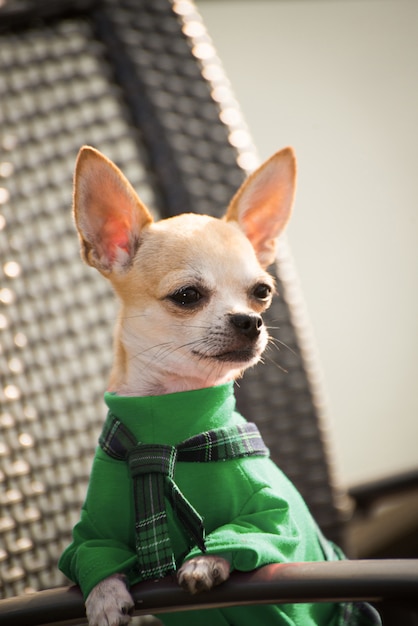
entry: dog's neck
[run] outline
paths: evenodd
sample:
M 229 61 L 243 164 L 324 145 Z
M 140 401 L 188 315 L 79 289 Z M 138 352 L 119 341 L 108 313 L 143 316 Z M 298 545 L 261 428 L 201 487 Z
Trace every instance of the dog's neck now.
M 208 388 L 200 378 L 194 378 L 190 377 L 186 378 L 174 375 L 170 376 L 166 376 L 160 380 L 154 375 L 150 377 L 144 377 L 140 380 L 135 376 L 127 377 L 127 383 L 114 386 L 110 385 L 109 390 L 120 396 L 133 397 L 156 397 L 200 390 Z M 228 376 L 217 380 L 214 385 L 209 385 L 210 388 L 233 382 L 234 377 Z

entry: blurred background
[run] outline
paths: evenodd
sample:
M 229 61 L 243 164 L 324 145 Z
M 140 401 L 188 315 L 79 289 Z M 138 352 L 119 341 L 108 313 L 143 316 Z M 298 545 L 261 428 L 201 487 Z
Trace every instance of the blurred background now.
M 299 165 L 299 181 L 294 213 L 287 234 L 317 348 L 330 423 L 334 435 L 337 469 L 342 483 L 355 493 L 370 482 L 385 492 L 395 476 L 416 485 L 418 425 L 418 195 L 415 172 L 418 165 L 418 2 L 409 0 L 198 0 L 197 4 L 232 85 L 261 159 L 287 144 L 295 147 Z M 382 502 L 379 498 L 373 519 L 361 517 L 351 522 L 348 535 L 359 554 L 412 554 L 418 551 L 418 502 L 416 489 L 404 494 L 394 488 L 395 495 Z
M 339 467 L 344 484 L 348 486 L 418 467 L 418 189 L 416 179 L 418 163 L 418 2 L 409 0 L 198 0 L 197 4 L 241 106 L 261 159 L 288 144 L 295 147 L 299 164 L 298 192 L 288 237 L 319 352 L 330 413 L 337 442 Z

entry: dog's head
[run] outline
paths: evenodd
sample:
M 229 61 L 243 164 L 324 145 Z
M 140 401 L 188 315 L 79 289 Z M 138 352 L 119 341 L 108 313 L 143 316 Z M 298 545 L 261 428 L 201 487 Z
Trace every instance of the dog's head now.
M 285 226 L 290 215 L 295 185 L 295 161 L 292 150 L 288 148 L 277 153 L 246 180 L 236 194 L 222 220 L 203 215 L 186 214 L 155 222 L 126 179 L 116 166 L 93 148 L 83 147 L 78 157 L 75 176 L 74 211 L 84 259 L 110 280 L 121 301 L 121 312 L 116 333 L 116 358 L 110 382 L 111 390 L 128 395 L 153 395 L 216 385 L 233 379 L 258 361 L 266 346 L 269 337 L 260 315 L 269 307 L 274 290 L 274 281 L 265 269 L 274 261 L 276 239 Z

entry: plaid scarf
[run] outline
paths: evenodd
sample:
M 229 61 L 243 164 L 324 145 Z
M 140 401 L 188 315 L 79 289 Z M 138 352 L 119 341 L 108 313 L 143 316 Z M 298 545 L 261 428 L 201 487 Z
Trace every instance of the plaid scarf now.
M 136 553 L 142 579 L 162 577 L 176 569 L 175 558 L 171 546 L 165 500 L 169 501 L 176 516 L 192 543 L 197 545 L 201 551 L 205 553 L 205 532 L 202 518 L 181 492 L 174 481 L 175 466 L 176 462 L 198 462 L 221 461 L 251 456 L 268 456 L 268 451 L 255 424 L 250 423 L 211 430 L 190 438 L 175 446 L 142 443 L 137 441 L 132 432 L 116 417 L 109 411 L 99 442 L 104 452 L 115 459 L 127 462 L 133 482 L 133 493 L 135 509 L 136 539 Z

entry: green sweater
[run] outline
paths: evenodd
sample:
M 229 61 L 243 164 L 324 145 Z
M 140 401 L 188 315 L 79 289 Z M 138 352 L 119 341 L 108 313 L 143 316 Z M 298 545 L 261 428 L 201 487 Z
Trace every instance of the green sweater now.
M 220 462 L 194 463 L 177 463 L 175 481 L 182 492 L 204 519 L 207 553 L 222 556 L 230 562 L 232 570 L 249 571 L 266 564 L 305 561 L 317 561 L 326 559 L 318 534 L 317 527 L 299 493 L 269 458 L 252 457 Z M 136 569 L 134 512 L 131 480 L 127 463 L 111 458 L 99 447 L 94 459 L 88 491 L 79 521 L 73 531 L 73 541 L 61 557 L 59 566 L 68 578 L 79 584 L 85 597 L 99 581 L 117 572 L 125 572 L 131 585 L 140 581 Z M 235 411 L 235 401 L 232 383 L 218 387 L 155 397 L 124 397 L 106 393 L 105 400 L 111 412 L 127 426 L 141 442 L 174 445 L 190 437 L 211 429 L 244 423 L 244 418 Z M 162 616 L 164 623 L 170 626 L 223 626 L 229 624 L 254 626 L 274 624 L 292 626 L 337 625 L 341 608 L 337 604 L 291 605 L 250 607 L 178 613 Z M 186 560 L 201 553 L 196 547 L 191 550 L 168 505 L 168 514 L 172 545 L 178 567 Z

